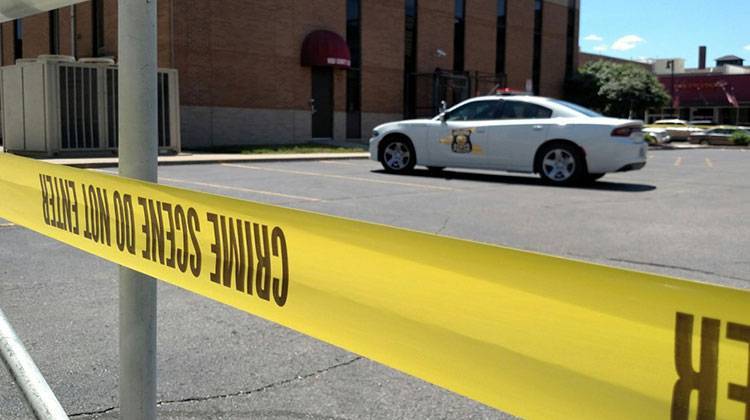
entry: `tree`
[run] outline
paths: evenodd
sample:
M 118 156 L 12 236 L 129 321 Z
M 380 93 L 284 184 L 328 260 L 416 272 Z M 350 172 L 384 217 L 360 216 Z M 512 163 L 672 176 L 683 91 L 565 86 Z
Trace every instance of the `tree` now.
M 642 116 L 647 109 L 661 107 L 669 103 L 670 97 L 656 77 L 652 73 L 641 67 L 634 64 L 623 64 L 606 61 L 596 61 L 588 63 L 580 68 L 577 73 L 566 82 L 566 98 L 571 101 L 596 110 L 606 115 L 618 117 L 627 117 Z

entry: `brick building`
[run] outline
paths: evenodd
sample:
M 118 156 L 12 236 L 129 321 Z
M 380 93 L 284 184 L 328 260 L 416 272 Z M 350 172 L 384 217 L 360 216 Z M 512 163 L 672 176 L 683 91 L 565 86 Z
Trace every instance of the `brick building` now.
M 453 102 L 485 91 L 496 84 L 522 90 L 530 88 L 544 96 L 561 96 L 565 75 L 577 67 L 579 0 L 207 0 L 192 2 L 181 0 L 160 0 L 158 6 L 158 66 L 179 69 L 182 143 L 185 148 L 240 144 L 299 143 L 315 138 L 356 139 L 366 141 L 372 128 L 379 123 L 411 116 L 431 114 L 438 100 Z M 13 64 L 15 59 L 36 57 L 42 54 L 60 54 L 78 57 L 109 56 L 117 59 L 117 0 L 96 0 L 2 24 L 2 65 Z

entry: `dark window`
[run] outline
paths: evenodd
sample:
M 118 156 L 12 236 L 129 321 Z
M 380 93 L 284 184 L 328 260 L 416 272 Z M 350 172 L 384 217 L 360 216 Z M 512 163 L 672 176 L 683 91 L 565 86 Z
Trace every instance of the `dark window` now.
M 462 121 L 485 120 L 489 120 L 497 118 L 498 104 L 501 102 L 497 100 L 491 100 L 487 101 L 477 101 L 471 102 L 456 109 L 451 111 L 446 119 L 449 121 Z
M 524 102 L 505 100 L 502 109 L 500 119 L 541 119 L 550 118 L 552 114 L 552 110 L 535 104 Z
M 574 66 L 576 49 L 575 40 L 576 32 L 577 10 L 576 4 L 578 0 L 568 0 L 568 18 L 567 27 L 566 50 L 566 77 L 569 78 L 574 74 L 575 70 Z
M 504 74 L 506 70 L 505 67 L 506 43 L 507 19 L 507 4 L 506 0 L 497 0 L 497 10 L 496 55 L 495 72 L 499 74 Z
M 59 10 L 54 10 L 49 12 L 49 50 L 50 54 L 59 54 L 60 50 L 59 25 Z
M 465 17 L 466 7 L 465 0 L 455 0 L 454 29 L 454 60 L 453 67 L 454 71 L 463 72 L 464 70 L 465 46 Z
M 14 59 L 18 59 L 23 58 L 23 25 L 21 19 L 14 20 Z
M 347 138 L 361 138 L 361 31 L 361 0 L 347 0 L 347 22 L 346 37 L 351 56 L 351 67 L 347 72 L 347 89 L 346 110 Z
M 98 57 L 104 55 L 104 25 L 103 4 L 103 0 L 92 0 L 92 7 L 92 57 Z
M 543 0 L 535 0 L 535 13 L 534 24 L 533 47 L 533 68 L 532 73 L 533 93 L 537 95 L 540 93 L 541 67 L 542 32 L 543 10 Z
M 416 88 L 417 52 L 417 0 L 405 0 L 405 41 L 404 74 L 404 118 L 413 118 L 416 114 Z

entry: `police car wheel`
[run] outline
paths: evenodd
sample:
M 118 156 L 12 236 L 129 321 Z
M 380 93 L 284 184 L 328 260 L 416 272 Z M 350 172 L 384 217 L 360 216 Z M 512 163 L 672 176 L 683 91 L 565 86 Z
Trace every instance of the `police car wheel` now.
M 406 138 L 398 137 L 386 141 L 381 148 L 380 161 L 386 171 L 394 173 L 401 173 L 409 171 L 414 168 L 416 161 L 416 155 L 413 147 L 410 141 Z
M 554 185 L 569 185 L 580 181 L 586 174 L 585 162 L 579 151 L 573 146 L 563 143 L 548 145 L 540 152 L 541 160 L 539 166 L 539 172 L 543 180 L 548 183 Z

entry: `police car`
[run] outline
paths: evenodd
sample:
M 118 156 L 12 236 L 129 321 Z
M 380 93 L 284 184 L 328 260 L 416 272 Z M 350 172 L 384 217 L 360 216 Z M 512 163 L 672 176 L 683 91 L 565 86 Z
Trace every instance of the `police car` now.
M 646 165 L 647 145 L 643 138 L 642 121 L 609 118 L 577 105 L 557 99 L 521 94 L 502 92 L 495 95 L 472 98 L 450 108 L 431 119 L 408 120 L 384 124 L 375 128 L 368 147 L 371 159 L 381 162 L 386 171 L 394 173 L 409 172 L 416 165 L 426 166 L 434 172 L 447 167 L 498 170 L 514 172 L 537 173 L 548 183 L 562 185 L 599 179 L 606 173 L 638 170 Z

